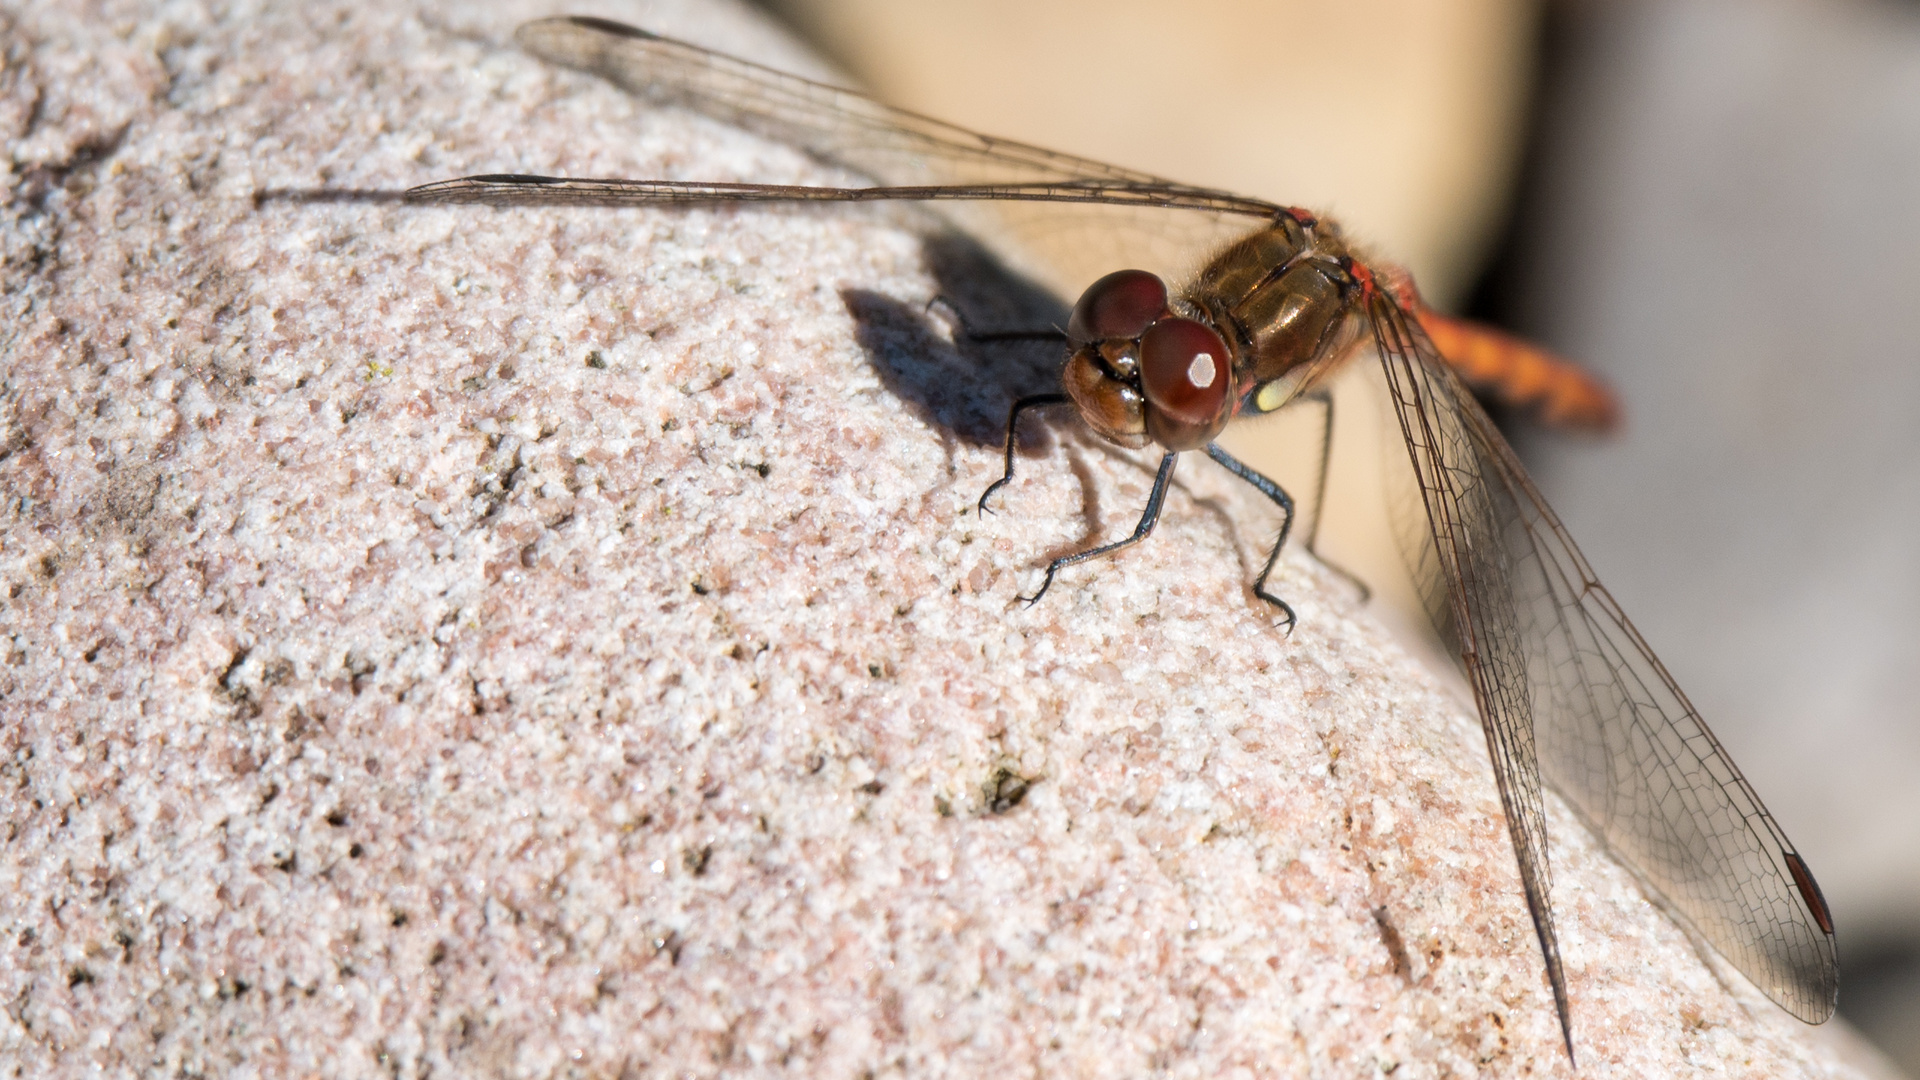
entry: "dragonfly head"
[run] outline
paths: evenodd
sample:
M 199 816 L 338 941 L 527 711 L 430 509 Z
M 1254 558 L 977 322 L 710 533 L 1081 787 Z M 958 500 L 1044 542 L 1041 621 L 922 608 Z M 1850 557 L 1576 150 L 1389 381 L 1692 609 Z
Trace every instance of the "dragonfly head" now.
M 1156 275 L 1140 270 L 1123 270 L 1104 276 L 1087 289 L 1074 308 L 1067 335 L 1074 348 L 1063 374 L 1064 389 L 1076 404 L 1084 421 L 1109 440 L 1136 449 L 1152 441 L 1172 451 L 1200 448 L 1213 439 L 1232 416 L 1234 399 L 1231 356 L 1221 335 L 1205 322 L 1173 313 L 1165 284 Z

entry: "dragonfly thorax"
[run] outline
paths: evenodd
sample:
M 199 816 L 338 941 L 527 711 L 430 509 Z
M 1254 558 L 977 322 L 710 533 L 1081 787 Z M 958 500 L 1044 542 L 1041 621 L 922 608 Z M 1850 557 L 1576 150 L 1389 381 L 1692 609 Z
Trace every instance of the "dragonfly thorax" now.
M 1232 245 L 1211 260 L 1185 292 L 1184 299 L 1203 314 L 1235 351 L 1235 377 L 1242 390 L 1262 385 L 1302 367 L 1337 358 L 1354 343 L 1364 320 L 1355 317 L 1362 293 L 1349 250 L 1334 224 L 1293 210 Z

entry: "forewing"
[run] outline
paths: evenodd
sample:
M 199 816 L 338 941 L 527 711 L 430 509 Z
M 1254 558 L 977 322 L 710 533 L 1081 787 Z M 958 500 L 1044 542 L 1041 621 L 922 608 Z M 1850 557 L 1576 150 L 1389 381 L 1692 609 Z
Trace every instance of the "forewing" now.
M 975 133 L 954 125 L 884 105 L 859 92 L 833 87 L 606 20 L 562 16 L 526 23 L 516 33 L 517 42 L 530 53 L 550 62 L 596 74 L 633 93 L 659 103 L 684 106 L 724 122 L 800 148 L 814 156 L 852 169 L 886 185 L 1042 183 L 1099 180 L 1174 187 L 1181 186 L 1150 174 Z
M 973 208 L 945 207 L 943 212 L 989 235 L 1015 233 L 1019 248 L 1002 252 L 1039 271 L 1054 285 L 1076 289 L 1100 273 L 1130 264 L 1163 273 L 1191 271 L 1201 257 L 1280 209 L 1265 201 L 1177 183 L 1150 174 L 986 135 L 876 102 L 856 91 L 833 87 L 606 20 L 563 16 L 524 24 L 515 36 L 523 48 L 544 60 L 594 74 L 654 102 L 683 107 L 795 147 L 822 161 L 860 174 L 893 189 L 966 186 Z M 1069 207 L 1035 214 L 1033 193 L 1050 189 Z M 992 188 L 1015 186 L 1029 193 L 1016 199 L 997 196 Z M 636 190 L 622 201 L 660 201 Z M 1101 263 L 1081 265 L 1089 251 Z M 1091 214 L 1089 204 L 1108 204 Z
M 1669 905 L 1773 1000 L 1802 1020 L 1817 1023 L 1831 1017 L 1837 998 L 1837 961 L 1830 917 L 1810 872 L 1731 760 L 1592 571 L 1484 412 L 1401 309 L 1381 294 L 1370 311 L 1387 380 L 1422 492 L 1441 570 L 1448 581 L 1454 630 L 1485 728 L 1526 888 L 1557 995 L 1562 995 L 1548 901 L 1545 839 L 1538 770 Z
M 1528 905 L 1539 939 L 1563 1032 L 1571 1043 L 1565 980 L 1551 913 L 1548 847 L 1535 739 L 1533 693 L 1521 631 L 1521 615 L 1512 584 L 1520 578 L 1511 553 L 1524 549 L 1522 518 L 1500 471 L 1490 465 L 1448 368 L 1421 361 L 1423 341 L 1389 298 L 1380 294 L 1369 311 L 1390 392 L 1413 465 L 1433 539 L 1433 554 L 1449 587 L 1453 632 L 1480 714 Z

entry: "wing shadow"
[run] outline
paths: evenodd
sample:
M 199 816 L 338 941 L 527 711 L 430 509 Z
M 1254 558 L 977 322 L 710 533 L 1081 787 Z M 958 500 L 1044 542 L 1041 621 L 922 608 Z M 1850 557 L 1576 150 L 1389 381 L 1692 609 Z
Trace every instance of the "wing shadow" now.
M 977 244 L 959 235 L 930 236 L 923 244 L 923 261 L 940 290 L 932 304 L 915 304 L 869 290 L 848 287 L 839 293 L 857 327 L 855 338 L 887 390 L 902 400 L 924 421 L 963 443 L 978 446 L 1003 445 L 1008 407 L 1019 396 L 1057 390 L 1065 350 L 1061 339 L 989 340 L 996 335 L 1012 332 L 1049 333 L 1066 322 L 1067 309 L 1057 298 L 1002 266 Z M 1038 419 L 1022 422 L 1023 451 L 1037 452 L 1045 448 L 1025 441 L 1050 426 Z M 1071 410 L 1053 410 L 1048 419 L 1065 420 Z

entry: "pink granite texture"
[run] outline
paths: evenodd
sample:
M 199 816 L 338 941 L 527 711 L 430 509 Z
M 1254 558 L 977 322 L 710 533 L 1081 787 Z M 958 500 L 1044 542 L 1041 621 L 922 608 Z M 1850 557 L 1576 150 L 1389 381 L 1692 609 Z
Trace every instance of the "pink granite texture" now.
M 1128 528 L 1149 484 L 1151 459 L 1104 449 L 1063 418 L 1031 447 L 997 517 L 975 514 L 1009 393 L 1037 388 L 1050 361 L 954 346 L 925 243 L 899 214 L 413 209 L 378 195 L 469 170 L 804 179 L 821 173 L 787 149 L 635 100 L 517 53 L 510 30 L 551 3 L 377 5 L 38 4 L 5 12 L 0 125 L 7 141 L 0 434 L 0 1057 L 9 1076 L 1507 1076 L 1568 1074 L 1478 730 L 1456 686 L 1415 666 L 1339 579 L 1295 552 L 1276 577 L 1302 617 L 1290 639 L 1246 586 L 1275 517 L 1209 462 L 1190 460 L 1151 543 L 1067 574 L 1040 606 L 1018 605 L 1046 557 Z M 1555 805 L 1556 895 L 1584 1076 L 1863 1076 L 1873 1062 L 1790 1018 L 1690 943 Z M 592 7 L 767 58 L 800 55 L 741 9 Z

